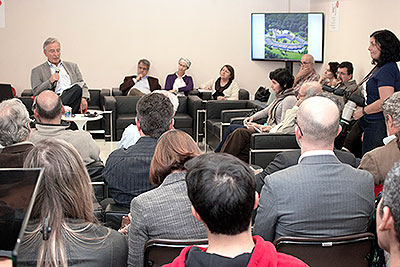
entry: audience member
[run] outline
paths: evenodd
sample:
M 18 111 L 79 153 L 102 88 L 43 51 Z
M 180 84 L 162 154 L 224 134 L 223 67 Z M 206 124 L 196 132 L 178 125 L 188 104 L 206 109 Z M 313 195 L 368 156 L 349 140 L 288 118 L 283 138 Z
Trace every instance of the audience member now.
M 189 91 L 193 90 L 193 81 L 192 77 L 185 74 L 186 70 L 190 68 L 191 64 L 190 60 L 186 58 L 180 58 L 178 62 L 178 68 L 177 72 L 168 75 L 166 79 L 165 85 L 165 89 L 168 90 L 173 93 L 180 95 L 188 95 Z
M 340 89 L 350 93 L 354 91 L 354 94 L 361 95 L 362 95 L 362 93 L 361 88 L 357 88 L 357 84 L 355 80 L 353 78 L 353 73 L 354 69 L 352 63 L 347 61 L 343 61 L 345 62 L 340 63 L 337 70 L 337 77 L 339 81 L 339 83 L 336 89 Z
M 90 184 L 90 180 L 80 156 L 76 150 L 65 141 L 52 138 L 39 142 L 28 155 L 24 164 L 25 168 L 43 168 L 43 179 L 39 186 L 38 194 L 32 210 L 31 217 L 19 251 L 18 260 L 18 266 L 114 266 L 126 266 L 128 250 L 127 242 L 124 236 L 115 231 L 94 223 L 95 219 L 93 211 L 93 190 Z
M 192 213 L 194 217 L 205 225 L 208 233 L 208 248 L 201 248 L 192 246 L 186 247 L 174 261 L 166 266 L 307 266 L 304 262 L 291 256 L 276 252 L 274 245 L 258 236 L 252 237 L 251 228 L 251 213 L 257 207 L 259 198 L 255 190 L 256 185 L 254 176 L 249 167 L 231 155 L 219 153 L 202 155 L 190 161 L 185 165 L 188 170 L 186 177 L 189 198 L 192 204 Z
M 28 141 L 31 129 L 29 125 L 30 123 L 29 114 L 24 105 L 19 99 L 13 98 L 14 99 L 5 100 L 0 103 L 0 144 L 2 148 L 0 148 L 0 168 L 20 168 L 22 167 L 26 156 L 34 146 L 31 142 Z
M 149 60 L 145 59 L 140 59 L 138 62 L 137 75 L 130 76 L 126 76 L 123 82 L 120 86 L 119 89 L 122 91 L 123 95 L 144 95 L 156 90 L 162 89 L 157 78 L 148 75 L 149 70 L 150 68 L 150 64 Z
M 315 96 L 304 101 L 300 106 L 297 115 L 296 138 L 301 148 L 301 154 L 298 164 L 273 174 L 265 178 L 265 184 L 262 189 L 259 208 L 255 220 L 254 233 L 259 234 L 267 240 L 273 240 L 283 235 L 305 237 L 328 237 L 348 235 L 367 231 L 374 208 L 373 178 L 371 174 L 365 171 L 355 169 L 349 165 L 341 163 L 332 152 L 335 138 L 341 129 L 339 124 L 340 114 L 338 106 L 331 100 L 325 97 Z
M 167 97 L 162 94 L 149 94 L 143 96 L 138 102 L 136 108 L 137 117 L 135 118 L 136 126 L 138 129 L 141 137 L 135 144 L 126 149 L 121 148 L 114 151 L 108 157 L 103 174 L 106 184 L 108 184 L 109 192 L 116 203 L 125 207 L 130 207 L 131 200 L 135 197 L 153 188 L 149 180 L 149 171 L 150 165 L 158 139 L 162 134 L 173 127 L 173 107 L 171 102 Z
M 400 162 L 397 162 L 388 174 L 384 184 L 382 197 L 378 205 L 376 213 L 376 229 L 379 246 L 390 254 L 390 259 L 386 266 L 400 266 L 400 260 L 399 250 L 400 244 L 400 211 L 399 207 L 400 201 Z
M 62 124 L 61 118 L 65 111 L 60 98 L 57 94 L 49 90 L 45 90 L 36 97 L 36 103 L 34 106 L 34 115 L 37 120 L 36 129 L 32 129 L 30 140 L 35 144 L 44 139 L 52 137 L 64 140 L 73 145 L 77 150 L 81 156 L 86 166 L 92 163 L 100 160 L 100 150 L 96 143 L 88 132 L 81 130 L 68 130 L 69 124 Z
M 390 30 L 380 30 L 370 34 L 370 45 L 368 49 L 374 65 L 376 65 L 367 77 L 369 78 L 366 84 L 367 99 L 365 107 L 357 107 L 353 114 L 354 119 L 359 120 L 364 131 L 362 146 L 362 152 L 363 156 L 367 152 L 375 148 L 383 145 L 382 139 L 386 137 L 385 122 L 381 107 L 384 100 L 394 93 L 400 90 L 400 73 L 396 62 L 400 60 L 400 41 Z
M 224 65 L 220 71 L 220 77 L 208 81 L 200 85 L 201 89 L 212 91 L 212 96 L 214 100 L 238 100 L 239 96 L 239 91 L 240 89 L 238 84 L 234 81 L 235 75 L 233 67 L 230 65 Z
M 324 85 L 331 87 L 336 87 L 339 83 L 339 81 L 337 75 L 337 71 L 339 63 L 337 62 L 329 62 L 326 68 L 323 76 L 321 77 L 319 82 Z
M 376 185 L 383 184 L 385 178 L 395 162 L 400 161 L 400 143 L 399 139 L 400 129 L 400 92 L 396 92 L 384 101 L 382 105 L 382 108 L 385 119 L 387 133 L 388 137 L 383 140 L 385 146 L 376 148 L 364 154 L 364 155 L 358 168 L 369 171 L 373 176 Z
M 134 198 L 131 203 L 131 215 L 132 219 L 129 231 L 129 249 L 128 266 L 143 266 L 144 248 L 145 243 L 149 238 L 183 239 L 206 238 L 207 234 L 204 226 L 191 215 L 191 205 L 188 197 L 186 188 L 184 163 L 189 160 L 201 154 L 201 152 L 197 145 L 189 135 L 179 130 L 170 130 L 162 135 L 158 141 L 150 168 L 150 180 L 157 188 L 144 193 Z
M 124 148 L 126 149 L 131 146 L 135 144 L 140 137 L 140 134 L 137 127 L 133 123 L 131 124 L 125 128 L 120 141 L 118 145 L 118 148 Z M 155 93 L 159 93 L 163 94 L 168 97 L 171 102 L 173 106 L 174 114 L 174 116 L 179 106 L 179 100 L 177 96 L 176 95 L 165 90 L 156 90 L 152 92 Z
M 269 132 L 271 133 L 294 134 L 295 130 L 295 121 L 296 115 L 298 108 L 303 101 L 307 98 L 315 95 L 318 93 L 322 92 L 322 88 L 320 84 L 314 81 L 315 82 L 308 82 L 303 84 L 300 89 L 297 95 L 297 101 L 295 106 L 290 109 L 286 109 L 285 116 L 282 121 L 273 127 Z M 227 153 L 233 155 L 247 163 L 249 159 L 250 143 L 252 132 L 244 128 L 239 128 L 229 135 L 226 140 L 222 147 L 221 152 Z
M 309 54 L 306 54 L 302 56 L 300 64 L 300 69 L 298 73 L 295 77 L 293 86 L 295 92 L 297 92 L 300 88 L 303 83 L 307 82 L 316 81 L 318 82 L 320 78 L 319 74 L 317 74 L 314 68 L 314 60 L 313 56 Z
M 31 74 L 31 84 L 35 97 L 45 90 L 51 90 L 61 97 L 61 100 L 64 105 L 72 107 L 72 113 L 82 113 L 87 110 L 88 104 L 87 102 L 90 96 L 87 86 L 82 77 L 82 75 L 77 64 L 61 60 L 61 51 L 60 42 L 55 38 L 51 38 L 46 39 L 43 45 L 43 52 L 47 58 L 46 62 L 32 69 Z
M 243 125 L 234 124 L 229 126 L 215 152 L 220 152 L 222 148 L 226 143 L 227 138 L 237 129 L 246 128 L 242 130 L 238 130 L 240 134 L 238 135 L 239 139 L 244 135 L 249 136 L 253 133 L 257 132 L 269 132 L 271 128 L 280 123 L 284 118 L 286 111 L 294 106 L 296 102 L 296 98 L 292 88 L 294 77 L 286 68 L 280 68 L 270 72 L 269 77 L 271 81 L 271 90 L 275 93 L 276 97 L 274 101 L 264 109 L 245 119 Z M 249 142 L 249 138 L 244 137 L 246 140 L 237 140 L 241 145 L 233 147 L 233 152 L 228 147 L 225 152 L 235 155 L 244 149 L 242 146 Z M 261 125 L 253 122 L 254 120 L 258 120 L 261 119 L 267 119 L 266 125 Z

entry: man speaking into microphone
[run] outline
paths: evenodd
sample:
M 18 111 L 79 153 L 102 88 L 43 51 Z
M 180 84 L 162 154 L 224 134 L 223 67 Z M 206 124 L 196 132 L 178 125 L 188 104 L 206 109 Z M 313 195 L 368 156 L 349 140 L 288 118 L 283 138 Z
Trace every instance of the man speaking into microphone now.
M 47 38 L 43 45 L 43 52 L 47 58 L 46 62 L 32 69 L 31 74 L 31 84 L 35 97 L 45 90 L 51 90 L 60 96 L 63 105 L 72 107 L 72 113 L 83 113 L 87 108 L 88 104 L 87 102 L 90 96 L 89 93 L 88 88 L 82 77 L 82 75 L 77 64 L 61 60 L 61 53 L 60 42 L 55 38 Z

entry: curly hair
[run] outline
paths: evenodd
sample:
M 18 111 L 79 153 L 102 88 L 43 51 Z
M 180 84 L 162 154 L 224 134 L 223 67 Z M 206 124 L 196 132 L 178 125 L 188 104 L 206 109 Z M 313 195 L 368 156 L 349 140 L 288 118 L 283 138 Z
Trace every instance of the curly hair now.
M 396 35 L 392 32 L 386 29 L 384 30 L 380 30 L 373 32 L 370 36 L 370 37 L 374 37 L 379 46 L 380 50 L 380 55 L 379 59 L 375 60 L 374 58 L 373 63 L 378 65 L 379 67 L 389 62 L 395 62 L 400 61 L 400 42 Z

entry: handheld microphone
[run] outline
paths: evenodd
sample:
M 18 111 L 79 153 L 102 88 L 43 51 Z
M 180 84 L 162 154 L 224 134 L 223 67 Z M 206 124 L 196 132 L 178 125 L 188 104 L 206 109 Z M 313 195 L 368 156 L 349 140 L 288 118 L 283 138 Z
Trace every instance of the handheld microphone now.
M 53 90 L 56 86 L 58 81 L 56 79 L 52 84 L 52 85 Z M 60 70 L 57 66 L 55 72 L 56 73 L 58 74 L 60 71 Z

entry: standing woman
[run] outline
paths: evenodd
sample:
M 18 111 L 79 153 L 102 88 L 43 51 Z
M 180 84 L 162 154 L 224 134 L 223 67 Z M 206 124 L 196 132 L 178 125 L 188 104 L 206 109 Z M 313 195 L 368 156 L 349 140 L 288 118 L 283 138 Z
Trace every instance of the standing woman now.
M 400 60 L 400 41 L 390 30 L 380 30 L 370 34 L 370 44 L 368 49 L 372 59 L 372 63 L 376 65 L 371 74 L 366 85 L 367 99 L 365 107 L 357 107 L 353 115 L 354 119 L 359 119 L 364 132 L 364 136 L 362 146 L 362 155 L 377 147 L 384 145 L 382 140 L 386 135 L 386 129 L 385 122 L 381 107 L 384 100 L 394 93 L 400 90 L 400 73 L 396 62 Z
M 179 59 L 178 64 L 178 68 L 177 72 L 168 75 L 166 79 L 165 88 L 167 90 L 173 93 L 180 95 L 187 95 L 189 91 L 193 90 L 193 81 L 192 77 L 185 74 L 186 70 L 190 68 L 191 64 L 190 60 L 183 57 Z
M 235 76 L 233 67 L 229 65 L 224 65 L 220 71 L 220 77 L 214 80 L 214 79 L 200 85 L 200 88 L 203 89 L 212 91 L 213 95 L 212 95 L 214 100 L 238 100 L 239 92 L 239 86 L 234 80 Z

